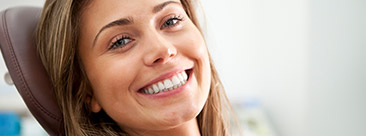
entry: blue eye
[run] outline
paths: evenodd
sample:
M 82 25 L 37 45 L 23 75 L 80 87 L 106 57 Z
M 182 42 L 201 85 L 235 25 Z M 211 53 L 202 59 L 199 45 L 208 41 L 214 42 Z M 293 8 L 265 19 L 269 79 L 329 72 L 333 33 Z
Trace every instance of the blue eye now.
M 161 28 L 170 27 L 172 27 L 176 25 L 181 21 L 184 20 L 182 18 L 178 17 L 173 17 L 171 18 L 164 22 L 164 23 Z
M 109 49 L 123 48 L 124 47 L 133 40 L 127 36 L 124 36 L 120 38 L 116 38 L 118 39 L 114 42 L 112 44 Z

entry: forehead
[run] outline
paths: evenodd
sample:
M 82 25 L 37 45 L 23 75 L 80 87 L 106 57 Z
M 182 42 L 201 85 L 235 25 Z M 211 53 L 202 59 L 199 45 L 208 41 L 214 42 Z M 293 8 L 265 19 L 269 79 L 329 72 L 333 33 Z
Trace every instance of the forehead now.
M 106 24 L 118 19 L 125 18 L 129 18 L 131 17 L 135 19 L 146 19 L 154 15 L 153 11 L 156 6 L 165 2 L 172 1 L 176 3 L 180 3 L 180 0 L 92 0 L 89 4 L 83 11 L 81 18 L 81 32 L 80 34 L 88 37 L 93 35 Z M 178 4 L 168 4 L 171 5 L 180 5 Z
M 179 3 L 181 2 L 178 0 L 93 0 L 84 10 L 82 17 L 82 20 L 88 20 L 96 18 L 102 22 L 104 21 L 102 20 L 110 20 L 129 16 L 133 17 L 134 16 L 139 16 L 143 15 L 146 16 L 150 14 L 153 14 L 153 10 L 154 6 L 155 6 L 168 1 L 173 1 Z

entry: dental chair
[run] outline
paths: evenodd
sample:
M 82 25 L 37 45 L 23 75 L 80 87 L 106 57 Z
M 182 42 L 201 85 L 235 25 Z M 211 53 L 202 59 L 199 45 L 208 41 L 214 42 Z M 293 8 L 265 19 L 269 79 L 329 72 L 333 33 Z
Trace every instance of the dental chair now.
M 35 33 L 37 25 L 42 9 L 33 7 L 17 7 L 15 8 L 10 8 L 0 13 L 0 49 L 7 67 L 10 75 L 18 91 L 29 110 L 36 119 L 49 135 L 64 135 L 64 127 L 62 114 L 56 100 L 52 85 L 38 55 L 35 42 Z

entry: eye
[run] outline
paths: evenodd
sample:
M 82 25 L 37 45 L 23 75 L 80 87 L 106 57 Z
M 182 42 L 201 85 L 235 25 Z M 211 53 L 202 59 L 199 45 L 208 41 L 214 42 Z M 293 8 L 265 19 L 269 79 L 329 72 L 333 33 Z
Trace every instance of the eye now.
M 164 23 L 161 27 L 161 29 L 168 27 L 172 27 L 178 24 L 180 24 L 178 23 L 184 19 L 178 16 L 173 16 L 175 17 L 172 17 L 165 21 Z
M 123 48 L 124 47 L 133 40 L 129 37 L 127 36 L 123 36 L 121 37 L 116 37 L 114 41 L 112 41 L 112 43 L 109 48 L 111 50 L 119 48 Z

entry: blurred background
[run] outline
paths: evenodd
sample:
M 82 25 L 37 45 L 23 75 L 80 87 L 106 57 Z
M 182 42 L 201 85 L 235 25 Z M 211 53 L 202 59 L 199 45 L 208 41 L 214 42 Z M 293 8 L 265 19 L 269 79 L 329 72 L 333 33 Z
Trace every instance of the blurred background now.
M 366 136 L 366 0 L 227 0 L 223 1 L 215 0 L 201 0 L 202 7 L 206 20 L 205 35 L 213 58 L 228 95 L 238 115 L 242 125 L 240 129 L 244 131 L 245 136 Z M 12 113 L 19 116 L 21 131 L 21 135 L 46 135 L 29 113 L 13 85 L 9 85 L 4 81 L 7 70 L 2 58 L 0 58 L 0 113 Z M 0 0 L 0 10 L 16 6 L 42 6 L 45 0 Z M 0 119 L 0 125 L 5 123 Z

